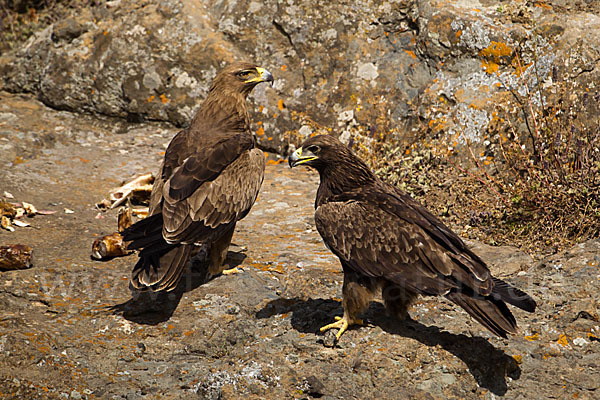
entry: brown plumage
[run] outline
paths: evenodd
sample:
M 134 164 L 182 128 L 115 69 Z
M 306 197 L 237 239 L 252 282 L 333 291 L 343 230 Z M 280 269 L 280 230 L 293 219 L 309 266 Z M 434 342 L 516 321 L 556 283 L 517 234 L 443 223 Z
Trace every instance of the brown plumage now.
M 179 132 L 170 142 L 152 190 L 148 217 L 124 231 L 124 240 L 131 242 L 129 249 L 141 249 L 138 262 L 132 271 L 131 284 L 136 289 L 148 288 L 155 291 L 170 291 L 177 286 L 187 261 L 195 254 L 200 246 L 207 246 L 209 253 L 209 275 L 215 275 L 223 272 L 223 262 L 237 222 L 246 216 L 257 197 L 264 176 L 265 158 L 262 152 L 256 148 L 246 106 L 246 97 L 259 82 L 273 81 L 272 75 L 264 69 L 249 63 L 235 63 L 220 71 L 212 82 L 207 98 L 199 108 L 189 127 Z
M 505 302 L 532 313 L 536 306 L 535 301 L 525 293 L 492 276 L 484 262 L 466 246 L 460 238 L 426 209 L 402 191 L 376 177 L 365 164 L 337 139 L 327 134 L 308 139 L 289 158 L 290 166 L 307 165 L 317 170 L 321 176 L 315 203 L 315 224 L 327 247 L 340 259 L 344 273 L 343 295 L 344 317 L 320 330 L 339 328 L 338 339 L 349 325 L 362 322 L 357 317 L 367 306 L 373 296 L 380 290 L 387 312 L 402 318 L 406 316 L 409 305 L 419 295 L 442 295 L 460 306 L 492 332 L 501 337 L 516 332 L 517 324 Z

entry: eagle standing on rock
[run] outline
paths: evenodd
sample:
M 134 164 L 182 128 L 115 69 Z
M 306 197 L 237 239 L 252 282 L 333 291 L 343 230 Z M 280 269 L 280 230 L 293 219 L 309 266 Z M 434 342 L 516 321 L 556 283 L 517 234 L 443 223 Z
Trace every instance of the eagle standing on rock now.
M 409 307 L 418 295 L 441 295 L 460 306 L 494 334 L 505 338 L 508 333 L 516 333 L 517 324 L 506 303 L 530 312 L 536 309 L 536 302 L 524 292 L 493 276 L 483 261 L 467 247 L 461 239 L 426 209 L 402 191 L 376 177 L 365 164 L 337 139 L 326 134 L 307 139 L 288 159 L 290 167 L 306 165 L 316 169 L 321 176 L 315 203 L 315 224 L 328 248 L 340 259 L 344 271 L 343 294 L 344 317 L 336 317 L 337 322 L 322 327 L 321 332 L 338 327 L 337 341 L 350 325 L 363 323 L 357 316 L 365 310 L 373 296 L 380 290 L 387 312 L 404 319 Z
M 273 75 L 265 69 L 249 63 L 235 63 L 225 68 L 214 78 L 207 97 L 198 110 L 189 127 L 179 132 L 170 142 L 152 190 L 149 208 L 149 216 L 123 231 L 124 241 L 131 241 L 128 249 L 140 249 L 139 259 L 132 272 L 131 287 L 138 289 L 150 289 L 154 291 L 171 291 L 177 286 L 187 261 L 197 252 L 200 245 L 208 246 L 209 277 L 234 270 L 224 270 L 223 262 L 234 232 L 236 222 L 247 215 L 256 199 L 264 177 L 265 159 L 263 152 L 255 147 L 255 140 L 251 131 L 245 97 L 261 82 L 273 82 Z

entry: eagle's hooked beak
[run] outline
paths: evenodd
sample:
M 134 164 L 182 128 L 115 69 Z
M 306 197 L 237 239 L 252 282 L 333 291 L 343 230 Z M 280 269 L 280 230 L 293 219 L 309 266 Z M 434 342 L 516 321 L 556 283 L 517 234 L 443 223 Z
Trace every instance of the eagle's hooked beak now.
M 295 151 L 291 154 L 290 154 L 288 158 L 288 162 L 291 169 L 297 165 L 304 164 L 310 165 L 310 161 L 316 160 L 318 157 L 310 151 L 305 151 L 303 156 L 303 148 L 301 147 Z
M 258 74 L 259 75 L 255 77 L 245 81 L 245 83 L 254 83 L 269 82 L 272 87 L 274 80 L 273 75 L 267 70 L 263 68 L 259 67 L 255 67 Z

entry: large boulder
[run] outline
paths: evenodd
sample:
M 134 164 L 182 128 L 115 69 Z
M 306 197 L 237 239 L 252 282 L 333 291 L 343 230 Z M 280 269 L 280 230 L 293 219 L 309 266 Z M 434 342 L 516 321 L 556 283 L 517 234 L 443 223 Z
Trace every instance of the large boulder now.
M 366 1 L 358 2 L 274 1 L 117 0 L 82 11 L 39 32 L 20 49 L 0 57 L 0 88 L 11 92 L 34 92 L 43 102 L 55 108 L 123 117 L 131 121 L 160 120 L 183 126 L 189 121 L 217 70 L 234 59 L 250 59 L 272 70 L 276 79 L 274 89 L 262 84 L 251 95 L 252 116 L 259 141 L 265 149 L 284 152 L 290 141 L 297 141 L 316 130 L 332 130 L 345 135 L 361 133 L 363 137 L 391 137 L 407 143 L 421 138 L 424 133 L 446 137 L 448 143 L 478 142 L 502 128 L 503 112 L 516 115 L 524 102 L 543 107 L 553 100 L 552 89 L 563 86 L 573 93 L 593 89 L 599 75 L 595 68 L 600 52 L 600 18 L 567 0 L 554 8 L 544 2 L 500 1 L 489 0 L 453 2 L 430 0 Z

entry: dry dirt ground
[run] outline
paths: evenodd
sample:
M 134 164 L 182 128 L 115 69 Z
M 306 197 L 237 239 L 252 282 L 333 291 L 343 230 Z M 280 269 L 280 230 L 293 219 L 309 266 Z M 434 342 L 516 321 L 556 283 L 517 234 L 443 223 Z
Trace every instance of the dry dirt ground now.
M 313 201 L 319 178 L 312 172 L 269 162 L 261 194 L 250 215 L 238 225 L 229 262 L 243 267 L 244 273 L 220 277 L 200 286 L 196 273 L 188 273 L 176 294 L 132 299 L 127 280 L 136 255 L 99 262 L 89 258 L 93 238 L 115 231 L 116 211 L 100 212 L 94 206 L 113 187 L 136 174 L 156 170 L 164 148 L 176 130 L 155 124 L 133 125 L 49 110 L 29 98 L 0 93 L 0 195 L 5 191 L 42 209 L 57 211 L 52 215 L 40 215 L 28 220 L 32 227 L 0 232 L 0 244 L 24 243 L 35 248 L 34 268 L 0 273 L 0 399 L 188 399 L 308 399 L 361 399 L 532 398 L 589 399 L 600 398 L 600 329 L 598 319 L 600 241 L 588 242 L 537 263 L 516 248 L 475 245 L 495 273 L 532 294 L 540 307 L 534 315 L 514 310 L 521 327 L 519 334 L 504 340 L 492 336 L 466 314 L 442 299 L 421 299 L 411 313 L 412 320 L 400 322 L 386 318 L 381 305 L 374 302 L 366 314 L 367 326 L 349 330 L 337 346 L 332 346 L 332 334 L 320 335 L 317 329 L 341 313 L 341 271 L 337 261 L 324 246 L 313 225 Z

